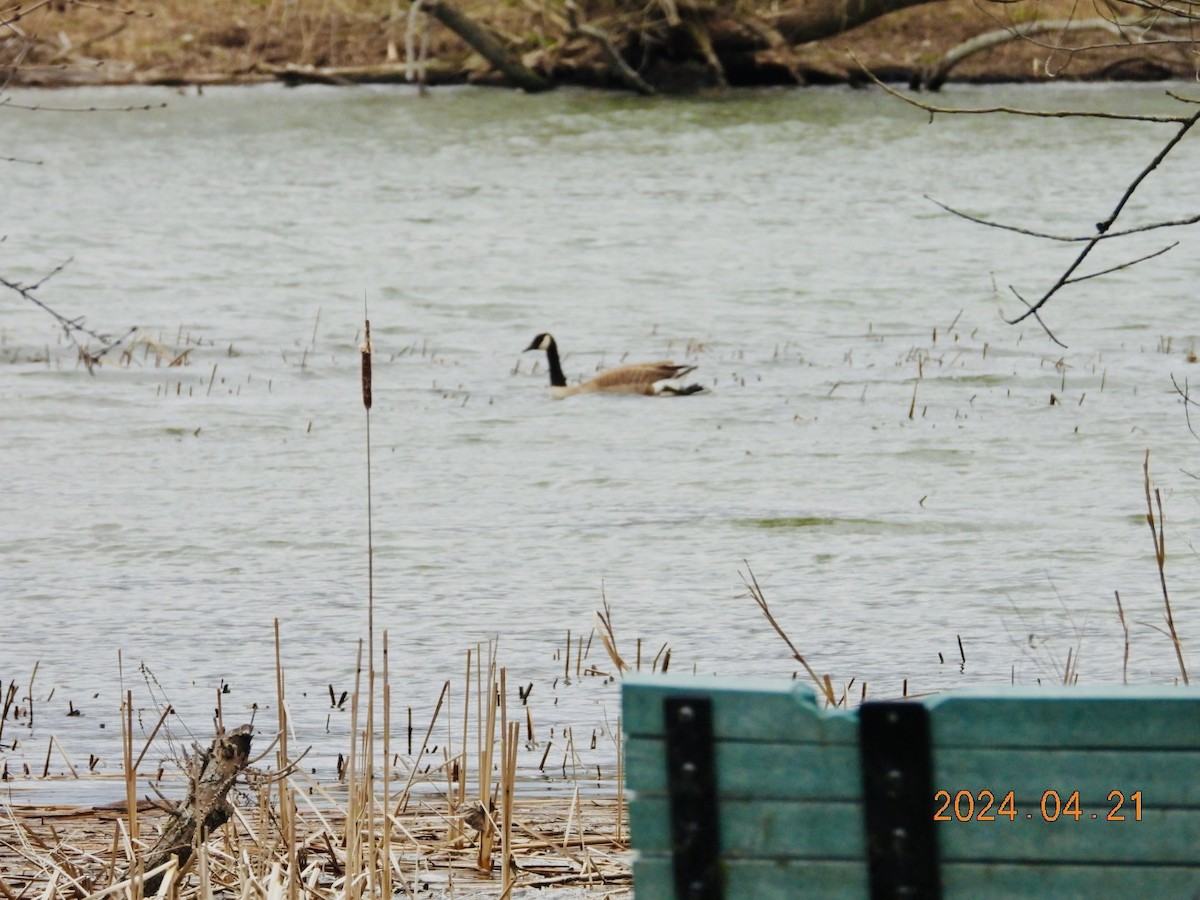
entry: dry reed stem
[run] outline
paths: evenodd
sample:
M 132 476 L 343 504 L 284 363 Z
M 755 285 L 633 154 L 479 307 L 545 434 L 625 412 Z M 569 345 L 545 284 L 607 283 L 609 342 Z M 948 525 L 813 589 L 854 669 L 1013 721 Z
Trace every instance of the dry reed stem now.
M 602 610 L 596 612 L 596 618 L 600 624 L 599 635 L 606 651 L 619 673 L 631 668 L 623 659 L 617 650 L 615 634 L 613 630 L 611 609 L 606 596 L 602 587 Z
M 489 642 L 489 662 L 486 699 L 487 697 L 486 725 L 478 736 L 479 752 L 479 762 L 477 767 L 479 788 L 479 805 L 484 814 L 483 826 L 479 835 L 479 850 L 477 860 L 477 867 L 483 871 L 491 871 L 491 856 L 495 830 L 491 814 L 492 804 L 492 792 L 491 788 L 493 751 L 496 729 L 496 693 L 494 645 Z M 481 698 L 484 692 L 480 691 Z
M 342 843 L 353 827 L 340 810 L 324 810 L 310 819 L 296 810 L 293 816 L 302 839 L 296 843 L 306 861 L 301 868 L 290 868 L 278 850 L 269 854 L 262 838 L 278 824 L 269 809 L 254 807 L 244 809 L 224 828 L 225 839 L 208 843 L 209 884 L 230 886 L 244 897 L 284 897 L 294 891 L 307 900 L 333 900 L 362 885 L 366 872 L 346 879 Z M 613 800 L 584 799 L 577 791 L 571 797 L 522 799 L 513 779 L 510 857 L 517 865 L 513 881 L 525 887 L 571 884 L 603 883 L 618 887 L 629 884 L 629 869 L 613 831 Z M 475 871 L 472 849 L 455 848 L 446 838 L 450 827 L 439 810 L 422 808 L 397 819 L 390 864 L 418 871 L 454 874 L 459 896 L 497 896 L 501 888 L 491 874 Z M 113 813 L 96 810 L 63 818 L 56 827 L 57 842 L 29 843 L 27 871 L 36 864 L 45 868 L 35 886 L 24 886 L 23 896 L 61 896 L 72 881 L 71 870 L 105 872 L 104 856 L 111 854 Z M 198 872 L 174 888 L 178 897 L 199 897 Z M 133 886 L 127 880 L 104 893 L 119 896 Z M 0 864 L 12 857 L 10 851 L 0 843 Z M 150 822 L 161 821 L 162 812 L 146 813 Z M 95 895 L 84 880 L 78 881 L 84 894 Z M 60 856 L 51 858 L 50 847 L 58 847 Z M 295 790 L 296 799 L 307 796 L 305 791 Z M 46 889 L 53 879 L 56 887 L 47 893 Z
M 146 877 L 161 881 L 160 895 L 196 900 L 217 895 L 306 900 L 341 900 L 383 890 L 415 896 L 404 875 L 439 870 L 450 875 L 462 896 L 496 896 L 504 889 L 572 884 L 629 885 L 629 867 L 624 857 L 623 801 L 585 799 L 576 783 L 571 798 L 522 799 L 518 777 L 522 723 L 508 721 L 506 669 L 497 665 L 495 643 L 489 645 L 486 686 L 477 691 L 481 796 L 487 814 L 479 843 L 499 841 L 502 852 L 502 879 L 496 879 L 491 865 L 481 869 L 473 845 L 464 846 L 461 811 L 467 788 L 465 753 L 456 754 L 448 741 L 443 764 L 448 769 L 462 756 L 456 773 L 431 804 L 421 801 L 401 816 L 382 815 L 373 824 L 367 812 L 374 801 L 364 789 L 362 772 L 374 750 L 360 726 L 363 641 L 358 645 L 351 717 L 351 750 L 346 773 L 347 795 L 341 804 L 289 759 L 293 738 L 279 628 L 276 622 L 276 697 L 279 717 L 278 776 L 258 783 L 256 804 L 236 807 L 226 827 L 197 847 L 196 866 L 187 876 L 166 867 L 143 873 L 140 841 L 135 841 L 126 809 L 72 814 L 64 818 L 81 838 L 72 842 L 62 838 L 60 825 L 53 841 L 28 840 L 17 851 L 0 837 L 0 880 L 15 854 L 22 854 L 38 874 L 19 887 L 19 897 L 91 896 L 104 884 L 106 896 L 139 897 Z M 123 712 L 126 760 L 132 755 L 132 692 L 126 692 Z M 387 636 L 384 632 L 384 732 L 390 731 Z M 143 805 L 140 828 L 161 828 L 162 812 Z M 500 730 L 500 798 L 493 797 L 492 762 Z M 390 747 L 384 734 L 384 802 L 390 807 Z M 470 682 L 472 657 L 468 654 L 463 743 L 470 730 Z M 450 701 L 447 683 L 419 752 L 426 752 L 442 705 Z M 577 761 L 572 729 L 568 729 L 563 768 Z M 116 885 L 117 857 L 129 859 L 128 879 Z M 420 772 L 418 756 L 406 790 L 412 791 Z M 477 659 L 476 677 L 483 682 L 482 656 Z M 277 800 L 271 797 L 273 781 L 280 782 Z M 497 816 L 492 819 L 493 799 L 500 799 Z
M 519 742 L 520 724 L 515 722 L 509 724 L 504 732 L 502 786 L 502 897 L 509 896 L 515 883 L 513 869 L 515 864 L 512 837 L 513 801 L 517 764 L 517 749 Z
M 388 850 L 392 843 L 392 817 L 386 814 L 390 796 L 391 752 L 390 735 L 390 683 L 388 641 L 388 632 L 385 628 L 382 634 L 383 683 L 382 688 L 383 735 L 382 740 L 382 771 L 384 807 L 382 842 L 387 861 L 381 868 L 381 892 L 383 897 L 389 898 L 393 896 L 391 859 Z M 314 325 L 314 344 L 316 335 L 316 325 Z
M 127 809 L 129 825 L 128 830 L 135 847 L 139 842 L 139 828 L 137 814 L 137 805 L 136 768 L 133 763 L 132 744 L 132 691 L 126 691 L 122 720 L 122 738 Z M 131 855 L 131 861 L 135 858 Z
M 739 574 L 748 590 L 748 594 L 754 601 L 777 634 L 782 638 L 792 652 L 793 658 L 801 664 L 830 706 L 836 706 L 837 702 L 828 674 L 822 679 L 800 653 L 772 614 L 762 591 L 747 561 L 744 560 L 749 580 L 746 575 Z
M 414 780 L 418 773 L 421 760 L 429 744 L 429 739 L 435 726 L 443 705 L 449 696 L 450 682 L 446 680 L 439 695 L 433 715 L 425 733 L 421 747 L 411 767 L 408 779 L 395 804 L 393 815 L 398 815 L 403 812 L 407 803 Z
M 1144 488 L 1147 507 L 1147 521 L 1150 528 L 1155 549 L 1155 555 L 1164 604 L 1168 635 L 1174 647 L 1182 679 L 1185 685 L 1190 684 L 1181 643 L 1176 628 L 1165 575 L 1165 523 L 1160 490 L 1154 489 L 1154 503 L 1151 498 L 1151 484 L 1149 474 L 1149 449 L 1144 457 Z M 1157 505 L 1158 516 L 1156 524 L 1155 505 Z
M 345 873 L 346 897 L 350 900 L 357 895 L 352 894 L 351 886 L 357 883 L 361 859 L 359 847 L 361 812 L 361 799 L 358 788 L 358 717 L 362 667 L 362 643 L 361 638 L 358 645 L 355 669 L 355 682 L 351 702 L 351 736 L 346 772 L 348 787 L 347 812 L 347 825 L 345 837 L 346 856 Z

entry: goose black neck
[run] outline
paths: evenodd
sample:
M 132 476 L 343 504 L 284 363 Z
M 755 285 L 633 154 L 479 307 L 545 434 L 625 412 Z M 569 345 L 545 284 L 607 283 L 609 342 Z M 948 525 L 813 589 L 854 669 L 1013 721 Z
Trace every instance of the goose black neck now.
M 552 341 L 546 348 L 546 350 L 550 372 L 550 382 L 552 387 L 566 387 L 567 383 L 562 370 L 556 344 Z

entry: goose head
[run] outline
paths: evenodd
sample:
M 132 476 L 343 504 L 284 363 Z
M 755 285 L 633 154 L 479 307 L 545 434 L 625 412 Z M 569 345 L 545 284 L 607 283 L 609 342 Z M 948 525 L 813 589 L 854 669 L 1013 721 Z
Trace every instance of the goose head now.
M 548 333 L 539 333 L 524 350 L 523 352 L 538 350 L 548 351 L 556 346 L 553 336 Z

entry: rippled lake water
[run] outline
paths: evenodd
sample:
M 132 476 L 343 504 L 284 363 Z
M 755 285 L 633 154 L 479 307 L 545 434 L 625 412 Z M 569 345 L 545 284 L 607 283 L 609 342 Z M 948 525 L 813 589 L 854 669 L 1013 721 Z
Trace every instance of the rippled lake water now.
M 298 734 L 323 778 L 345 746 L 349 712 L 330 708 L 329 693 L 353 688 L 357 644 L 367 636 L 366 432 L 356 351 L 367 303 L 375 344 L 372 450 L 375 625 L 388 633 L 394 715 L 424 728 L 445 679 L 459 704 L 467 650 L 496 637 L 510 687 L 529 685 L 540 747 L 572 725 L 584 761 L 608 765 L 619 710 L 616 685 L 562 660 L 568 633 L 587 639 L 606 598 L 621 653 L 649 662 L 668 644 L 672 671 L 789 676 L 800 667 L 744 592 L 752 570 L 782 628 L 816 669 L 857 698 L 975 685 L 1060 679 L 1068 663 L 1086 683 L 1122 680 L 1123 634 L 1113 594 L 1120 592 L 1131 634 L 1129 680 L 1167 682 L 1177 676 L 1145 514 L 1143 456 L 1164 496 L 1169 582 L 1185 646 L 1200 634 L 1197 485 L 1200 454 L 1171 381 L 1195 377 L 1197 232 L 1154 233 L 1097 254 L 1088 272 L 1183 241 L 1164 257 L 1073 287 L 1045 309 L 1064 351 L 1035 324 L 1004 324 L 1020 308 L 1007 285 L 1035 297 L 1078 251 L 955 219 L 926 198 L 1022 226 L 1079 235 L 1105 216 L 1169 133 L 1164 127 L 990 117 L 929 118 L 876 91 L 803 90 L 652 100 L 565 91 L 537 97 L 483 90 L 268 88 L 189 92 L 113 90 L 13 94 L 17 102 L 65 107 L 167 103 L 149 112 L 0 112 L 3 211 L 0 276 L 31 283 L 71 259 L 37 294 L 48 305 L 111 335 L 139 328 L 130 362 L 85 371 L 48 316 L 10 291 L 0 293 L 0 595 L 5 625 L 0 679 L 33 691 L 36 727 L 7 723 L 4 759 L 40 771 L 50 734 L 74 760 L 118 771 L 120 689 L 132 690 L 147 731 L 167 700 L 197 737 L 208 734 L 219 690 L 225 721 L 275 720 L 275 619 Z M 710 392 L 678 400 L 602 396 L 550 399 L 544 359 L 520 352 L 540 330 L 556 334 L 571 378 L 626 359 L 687 359 Z M 938 102 L 1172 110 L 1161 86 L 951 90 Z M 1125 215 L 1130 223 L 1195 214 L 1200 152 L 1185 143 L 1148 181 Z M 595 638 L 581 668 L 614 669 Z

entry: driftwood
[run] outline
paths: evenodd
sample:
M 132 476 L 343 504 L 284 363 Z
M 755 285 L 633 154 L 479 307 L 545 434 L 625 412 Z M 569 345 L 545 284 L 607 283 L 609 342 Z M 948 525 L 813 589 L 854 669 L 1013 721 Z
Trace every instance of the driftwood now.
M 269 64 L 260 61 L 254 68 L 255 73 L 267 75 L 288 85 L 314 84 L 347 85 L 377 83 L 407 83 L 412 81 L 408 66 L 403 63 L 385 63 L 370 65 L 325 67 Z M 446 84 L 465 80 L 460 67 L 453 64 L 434 60 L 426 62 L 427 78 L 431 83 Z
M 232 808 L 226 796 L 247 764 L 252 737 L 252 726 L 245 725 L 217 736 L 208 750 L 198 749 L 197 755 L 189 760 L 189 788 L 187 797 L 172 810 L 164 830 L 141 864 L 141 870 L 147 872 L 155 870 L 175 857 L 179 871 L 183 871 L 191 860 L 196 848 L 232 816 Z M 144 887 L 145 894 L 156 893 L 163 876 L 158 874 L 147 878 Z

